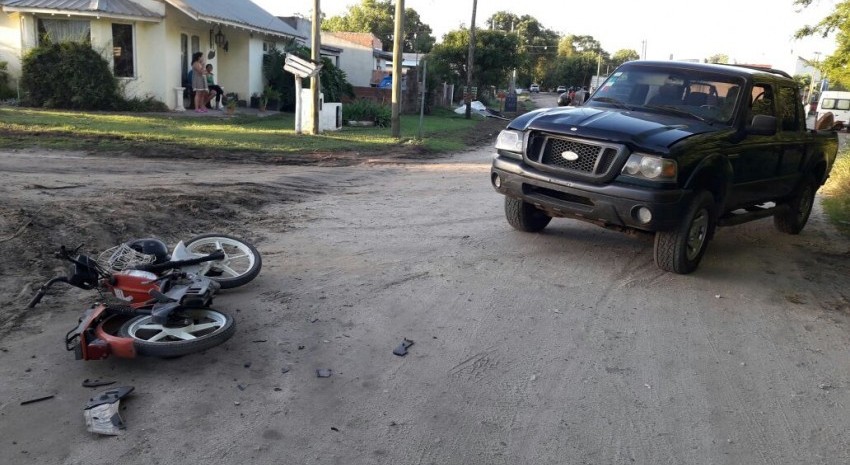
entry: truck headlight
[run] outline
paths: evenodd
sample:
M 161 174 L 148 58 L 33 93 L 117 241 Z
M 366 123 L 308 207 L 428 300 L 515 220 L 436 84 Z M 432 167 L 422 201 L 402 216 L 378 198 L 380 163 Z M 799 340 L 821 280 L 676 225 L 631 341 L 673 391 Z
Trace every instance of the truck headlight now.
M 621 174 L 656 181 L 676 181 L 677 173 L 677 163 L 673 160 L 663 158 L 656 156 L 638 153 L 632 153 L 628 159 Z
M 495 147 L 497 150 L 518 153 L 523 153 L 523 133 L 515 130 L 502 130 L 498 135 Z

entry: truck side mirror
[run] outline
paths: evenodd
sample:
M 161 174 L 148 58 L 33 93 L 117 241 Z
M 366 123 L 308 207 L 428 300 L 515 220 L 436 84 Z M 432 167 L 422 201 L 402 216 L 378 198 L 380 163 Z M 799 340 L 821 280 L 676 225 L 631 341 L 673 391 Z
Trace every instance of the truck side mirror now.
M 776 134 L 776 128 L 777 120 L 775 116 L 763 115 L 754 115 L 751 126 L 747 129 L 747 133 L 754 135 L 762 135 L 771 136 Z

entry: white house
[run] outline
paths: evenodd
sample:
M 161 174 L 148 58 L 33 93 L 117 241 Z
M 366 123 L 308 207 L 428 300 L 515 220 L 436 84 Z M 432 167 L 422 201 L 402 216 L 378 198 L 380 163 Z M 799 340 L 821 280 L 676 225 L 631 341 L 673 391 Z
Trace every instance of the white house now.
M 321 31 L 321 41 L 323 45 L 329 45 L 342 49 L 339 59 L 339 68 L 346 73 L 348 81 L 355 87 L 368 87 L 377 85 L 385 74 L 386 64 L 392 60 L 392 53 L 383 51 L 380 39 L 370 33 L 342 32 L 333 32 Z
M 51 40 L 89 40 L 95 50 L 100 50 L 113 67 L 115 75 L 126 82 L 128 96 L 153 97 L 173 108 L 183 105 L 176 89 L 184 85 L 192 53 L 200 51 L 206 56 L 216 53 L 207 62 L 213 64 L 217 81 L 229 92 L 237 92 L 242 100 L 263 91 L 262 56 L 273 45 L 281 48 L 287 41 L 305 38 L 291 27 L 249 0 L 0 0 L 0 61 L 8 61 L 10 75 L 16 82 L 21 72 L 21 56 L 47 37 Z

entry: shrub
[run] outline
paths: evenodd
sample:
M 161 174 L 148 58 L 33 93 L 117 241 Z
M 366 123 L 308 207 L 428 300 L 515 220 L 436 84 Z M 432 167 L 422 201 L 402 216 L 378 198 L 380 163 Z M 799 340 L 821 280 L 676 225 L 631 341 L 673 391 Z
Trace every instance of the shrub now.
M 7 72 L 8 63 L 4 61 L 0 61 L 0 100 L 11 99 L 17 97 L 16 91 L 10 87 L 8 71 Z
M 170 110 L 167 105 L 151 96 L 149 96 L 142 98 L 134 97 L 134 98 L 123 100 L 118 104 L 116 109 L 123 111 L 134 112 L 167 112 Z
M 123 99 L 120 94 L 117 82 L 112 73 L 108 62 L 87 43 L 64 42 L 36 47 L 27 53 L 23 60 L 21 86 L 24 96 L 24 103 L 32 106 L 58 108 L 89 110 L 112 110 L 119 106 Z
M 371 100 L 365 99 L 359 99 L 347 104 L 343 104 L 342 108 L 343 118 L 344 121 L 374 121 L 376 126 L 383 127 L 390 125 L 392 116 L 392 111 L 390 107 L 379 104 Z

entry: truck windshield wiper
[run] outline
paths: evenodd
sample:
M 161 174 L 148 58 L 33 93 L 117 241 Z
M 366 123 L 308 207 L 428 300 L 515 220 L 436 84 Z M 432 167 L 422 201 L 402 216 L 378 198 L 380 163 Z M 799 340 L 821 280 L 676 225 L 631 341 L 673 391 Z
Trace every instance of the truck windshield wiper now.
M 684 110 L 680 108 L 667 105 L 645 105 L 644 108 L 680 115 L 688 116 L 690 117 L 709 124 L 713 124 L 713 122 L 701 116 L 688 111 Z
M 607 97 L 597 97 L 590 100 L 594 102 L 608 103 L 613 105 L 617 107 L 629 110 L 633 110 L 633 107 L 630 106 L 619 100 L 613 98 Z

